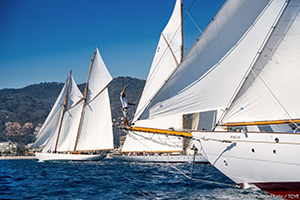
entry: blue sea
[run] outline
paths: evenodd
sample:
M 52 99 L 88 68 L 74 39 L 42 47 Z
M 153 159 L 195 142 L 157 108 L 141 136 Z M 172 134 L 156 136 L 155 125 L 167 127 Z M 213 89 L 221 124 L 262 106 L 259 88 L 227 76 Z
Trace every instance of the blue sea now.
M 191 172 L 192 163 L 169 165 L 171 164 L 135 163 L 123 162 L 110 159 L 105 159 L 98 162 L 67 162 L 45 163 L 37 162 L 37 160 L 0 160 L 0 199 L 90 199 L 111 199 L 115 200 L 124 199 L 128 200 L 135 199 L 147 200 L 158 199 L 162 200 L 175 199 L 189 200 L 192 199 L 228 199 L 232 200 L 247 199 L 273 199 L 273 197 L 257 189 L 238 189 L 228 186 L 220 185 L 187 179 L 182 173 L 184 173 L 189 176 Z M 199 179 L 209 180 L 229 184 L 235 184 L 227 178 L 212 166 L 208 164 L 194 164 L 193 177 Z

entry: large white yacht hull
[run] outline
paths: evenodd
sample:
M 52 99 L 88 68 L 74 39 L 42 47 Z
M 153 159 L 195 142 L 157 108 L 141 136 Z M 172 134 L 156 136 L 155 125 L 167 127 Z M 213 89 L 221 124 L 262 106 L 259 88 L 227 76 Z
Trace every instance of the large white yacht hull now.
M 204 154 L 208 159 L 211 164 L 235 182 L 244 187 L 252 184 L 267 192 L 282 198 L 291 199 L 300 199 L 300 134 L 278 133 L 254 133 L 232 132 L 193 132 L 194 142 L 198 149 L 204 148 Z
M 167 163 L 165 162 L 172 163 L 180 163 L 193 162 L 194 156 L 192 155 L 180 155 L 176 156 L 176 155 L 169 156 L 165 155 L 161 156 L 157 156 L 153 155 L 145 156 L 138 155 L 138 156 L 116 155 L 112 155 L 113 158 L 118 160 L 130 162 L 141 162 L 160 163 Z M 208 160 L 202 155 L 196 155 L 195 159 L 195 163 L 208 163 Z
M 106 157 L 106 153 L 104 154 L 96 155 L 78 154 L 68 154 L 50 153 L 35 153 L 36 157 L 38 158 L 40 162 L 49 161 L 98 161 Z

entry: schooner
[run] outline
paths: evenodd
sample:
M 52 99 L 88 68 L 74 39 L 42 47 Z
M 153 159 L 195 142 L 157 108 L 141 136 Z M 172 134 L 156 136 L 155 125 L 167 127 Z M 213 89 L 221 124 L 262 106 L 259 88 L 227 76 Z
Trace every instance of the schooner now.
M 112 78 L 105 65 L 97 48 L 96 47 L 90 66 L 87 80 L 85 88 L 84 95 L 82 95 L 73 78 L 71 72 L 54 105 L 37 136 L 37 138 L 32 148 L 43 146 L 42 152 L 36 152 L 35 154 L 39 161 L 95 161 L 103 159 L 106 155 L 108 151 L 113 149 L 113 136 L 111 116 L 110 104 L 107 86 L 111 82 Z

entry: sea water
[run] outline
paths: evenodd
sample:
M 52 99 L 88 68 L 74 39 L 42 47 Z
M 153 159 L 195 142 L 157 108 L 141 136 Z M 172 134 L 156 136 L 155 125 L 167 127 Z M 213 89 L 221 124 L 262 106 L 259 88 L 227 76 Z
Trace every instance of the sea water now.
M 66 162 L 42 163 L 35 160 L 0 160 L 0 199 L 105 199 L 139 199 L 143 200 L 158 199 L 218 199 L 273 199 L 273 197 L 257 189 L 237 189 L 232 187 L 187 179 L 182 173 L 190 176 L 192 165 L 191 163 L 171 165 L 167 163 L 163 164 L 143 163 L 133 163 L 117 161 L 112 159 L 105 159 L 98 162 Z M 212 166 L 208 164 L 195 164 L 193 170 L 193 177 L 199 179 L 214 181 L 229 184 L 235 184 Z

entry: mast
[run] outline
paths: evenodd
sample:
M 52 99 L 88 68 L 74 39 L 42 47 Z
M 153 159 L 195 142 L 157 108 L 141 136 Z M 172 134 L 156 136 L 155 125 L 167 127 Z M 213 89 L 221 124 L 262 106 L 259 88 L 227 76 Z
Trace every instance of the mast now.
M 181 4 L 181 10 L 180 8 L 181 12 L 181 42 L 182 40 L 181 49 L 181 55 L 180 64 L 182 62 L 184 55 L 184 44 L 183 40 L 184 42 L 183 37 L 183 5 L 182 0 L 181 1 L 180 6 Z
M 182 129 L 185 129 L 186 127 L 186 116 L 184 115 L 182 115 Z M 186 141 L 185 137 L 182 138 L 183 146 L 183 154 L 186 155 L 186 146 L 185 145 Z
M 56 141 L 55 145 L 54 152 L 56 152 L 59 138 L 61 130 L 63 118 L 66 110 L 66 106 L 68 97 L 68 91 L 71 78 L 72 70 L 70 70 L 70 73 L 68 79 L 67 87 L 66 89 L 64 101 L 62 107 L 63 105 L 63 109 L 61 118 L 59 126 L 59 128 Z
M 76 138 L 75 142 L 74 151 L 76 151 L 77 143 L 78 143 L 78 139 L 82 123 L 83 117 L 84 108 L 86 103 L 87 95 L 88 91 L 88 87 L 91 71 L 94 61 L 97 49 L 96 47 L 96 51 L 95 49 L 91 62 L 90 66 L 87 80 L 85 88 L 85 91 L 83 99 L 83 104 L 81 113 L 80 120 L 79 124 Z

